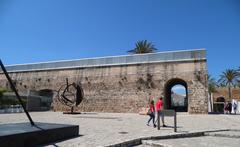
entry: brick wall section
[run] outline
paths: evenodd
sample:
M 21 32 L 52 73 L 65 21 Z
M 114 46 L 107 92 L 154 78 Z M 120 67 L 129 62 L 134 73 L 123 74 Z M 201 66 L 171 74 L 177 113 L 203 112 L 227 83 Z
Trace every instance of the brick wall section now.
M 49 89 L 56 91 L 60 88 L 61 85 L 65 84 L 66 78 L 69 78 L 69 83 L 74 82 L 81 82 L 85 93 L 85 100 L 76 108 L 81 111 L 112 112 L 138 112 L 141 107 L 147 107 L 148 103 L 146 98 L 150 92 L 154 98 L 164 95 L 164 87 L 167 82 L 172 79 L 177 78 L 184 80 L 188 86 L 188 104 L 189 102 L 188 111 L 190 113 L 207 113 L 207 85 L 206 74 L 207 76 L 206 60 L 190 62 L 190 61 L 155 63 L 129 65 L 98 67 L 93 67 L 73 69 L 57 70 L 24 72 L 10 73 L 10 75 L 15 82 L 19 92 L 26 93 L 28 89 L 37 90 Z M 69 109 L 60 104 L 56 98 L 56 92 L 53 100 L 53 108 L 57 111 L 63 111 Z M 3 74 L 0 74 L 0 83 L 1 87 L 7 87 L 9 86 Z
M 226 101 L 231 101 L 231 99 L 229 99 L 228 88 L 220 87 L 221 88 L 217 88 L 216 90 L 217 91 L 213 93 L 213 98 L 214 102 L 216 102 L 218 97 L 224 97 Z M 236 100 L 240 101 L 240 88 L 236 88 L 238 87 L 234 88 L 231 88 L 232 94 L 232 98 L 236 99 Z

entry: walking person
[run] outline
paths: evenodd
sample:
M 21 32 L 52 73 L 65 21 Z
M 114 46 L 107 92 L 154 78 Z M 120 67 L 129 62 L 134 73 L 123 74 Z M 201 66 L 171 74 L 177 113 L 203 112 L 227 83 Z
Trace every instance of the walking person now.
M 228 105 L 229 105 L 228 109 L 230 115 L 232 111 L 232 104 L 229 100 Z
M 224 114 L 227 114 L 228 112 L 228 102 L 224 102 Z
M 156 127 L 155 122 L 155 113 L 154 100 L 151 100 L 150 104 L 149 105 L 149 113 L 148 114 L 150 117 L 147 123 L 148 127 L 150 122 L 152 119 L 154 129 Z
M 164 116 L 161 112 L 160 116 L 158 116 L 159 113 L 158 112 L 159 110 L 163 110 L 163 99 L 164 98 L 160 97 L 156 104 L 156 107 L 157 117 L 161 117 L 162 123 L 163 123 L 163 127 L 167 127 L 166 126 L 164 122 Z
M 233 106 L 234 114 L 236 114 L 238 106 L 237 103 L 236 99 L 233 103 Z

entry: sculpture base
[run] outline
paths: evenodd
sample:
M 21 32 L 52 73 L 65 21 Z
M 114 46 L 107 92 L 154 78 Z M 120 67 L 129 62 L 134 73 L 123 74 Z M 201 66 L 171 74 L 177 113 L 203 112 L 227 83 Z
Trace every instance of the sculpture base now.
M 16 146 L 20 147 L 31 146 L 37 146 L 45 144 L 50 144 L 50 143 L 58 141 L 75 137 L 79 136 L 79 126 L 77 125 L 56 124 L 46 123 L 42 123 L 38 122 L 37 121 L 36 126 L 33 126 L 29 123 L 23 123 L 5 124 L 1 124 L 0 127 L 0 146 L 7 146 L 12 147 Z

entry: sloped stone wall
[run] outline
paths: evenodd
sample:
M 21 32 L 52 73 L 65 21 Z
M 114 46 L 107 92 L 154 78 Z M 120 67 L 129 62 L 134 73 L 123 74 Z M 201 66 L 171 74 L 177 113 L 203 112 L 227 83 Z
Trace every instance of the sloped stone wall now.
M 206 76 L 207 74 L 206 61 L 202 60 L 200 61 L 188 61 L 176 62 L 154 63 L 130 65 L 95 67 L 82 68 L 59 70 L 39 71 L 35 71 L 12 73 L 10 75 L 16 85 L 17 89 L 22 93 L 27 93 L 27 90 L 38 90 L 49 89 L 54 91 L 53 102 L 53 110 L 60 111 L 70 110 L 59 103 L 56 97 L 56 92 L 62 85 L 66 83 L 66 78 L 68 78 L 69 83 L 76 82 L 80 82 L 84 88 L 85 98 L 83 101 L 76 109 L 80 111 L 112 112 L 138 112 L 140 108 L 148 106 L 148 100 L 149 92 L 153 98 L 157 99 L 160 95 L 164 96 L 164 89 L 166 82 L 174 78 L 178 78 L 184 80 L 188 86 L 188 113 L 207 113 L 207 81 Z M 1 87 L 10 87 L 3 74 L 0 74 L 0 83 Z

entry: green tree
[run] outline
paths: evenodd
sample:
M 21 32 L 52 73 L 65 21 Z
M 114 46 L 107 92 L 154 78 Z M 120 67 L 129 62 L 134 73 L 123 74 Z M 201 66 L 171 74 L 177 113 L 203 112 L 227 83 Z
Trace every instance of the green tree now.
M 157 50 L 154 45 L 150 42 L 146 41 L 148 40 L 143 40 L 141 41 L 137 41 L 137 43 L 135 43 L 135 48 L 131 50 L 128 51 L 128 53 L 135 54 L 140 54 L 149 53 L 153 53 Z
M 239 81 L 239 77 L 240 77 L 238 72 L 237 71 L 237 70 L 232 69 L 228 69 L 226 70 L 220 75 L 220 79 L 218 81 L 220 84 L 225 86 L 228 87 L 229 99 L 233 98 L 232 97 L 232 94 L 231 87 L 235 87 L 238 83 Z
M 4 103 L 4 99 L 3 101 L 2 97 L 5 92 L 7 92 L 7 90 L 2 88 L 0 88 L 0 106 Z
M 212 93 L 216 92 L 217 90 L 216 91 L 217 84 L 216 80 L 210 75 L 208 75 L 208 85 L 209 99 L 211 111 L 213 110 L 212 105 L 213 104 L 212 99 Z
M 240 66 L 237 70 L 237 72 L 240 78 Z M 240 89 L 240 80 L 238 80 L 238 86 Z
M 216 81 L 215 78 L 214 78 L 210 75 L 208 75 L 208 91 L 212 93 L 215 92 L 216 92 L 216 87 L 218 86 Z
M 0 88 L 0 99 L 2 97 L 5 92 L 7 92 L 7 90 L 2 88 Z

